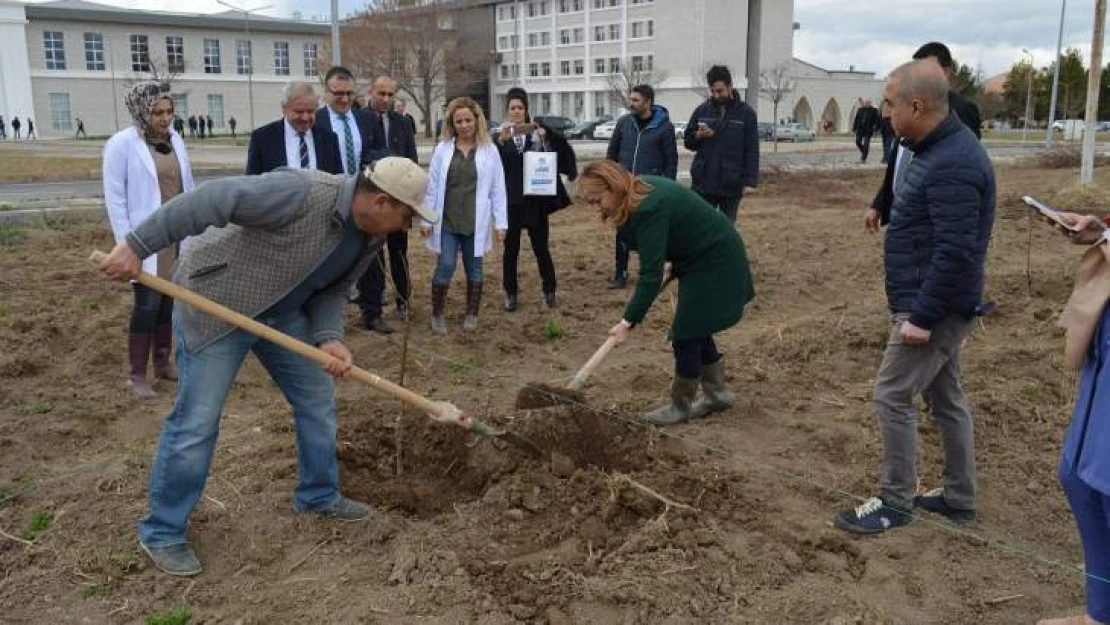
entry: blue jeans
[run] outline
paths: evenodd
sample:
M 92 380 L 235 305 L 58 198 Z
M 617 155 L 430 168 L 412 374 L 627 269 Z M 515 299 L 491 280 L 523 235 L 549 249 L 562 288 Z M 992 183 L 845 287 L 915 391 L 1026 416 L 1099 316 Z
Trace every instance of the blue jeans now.
M 1087 614 L 1099 622 L 1110 622 L 1110 496 L 1093 489 L 1079 478 L 1071 464 L 1062 461 L 1059 471 L 1059 477 L 1066 497 L 1072 509 L 1078 529 L 1084 553 L 1086 584 Z
M 139 539 L 149 547 L 163 547 L 186 543 L 188 519 L 203 493 L 219 431 L 219 419 L 229 391 L 248 352 L 254 352 L 291 405 L 296 429 L 299 484 L 295 492 L 294 507 L 296 511 L 325 510 L 339 499 L 336 448 L 336 418 L 335 395 L 332 378 L 320 367 L 308 359 L 241 330 L 237 330 L 196 353 L 186 350 L 176 314 L 174 315 L 178 377 L 176 403 L 164 423 L 151 473 L 148 514 L 139 521 Z M 258 321 L 310 344 L 308 317 L 298 310 Z
M 475 235 L 462 235 L 441 229 L 441 249 L 433 275 L 433 284 L 439 286 L 448 285 L 453 277 L 457 263 L 457 256 L 461 253 L 468 282 L 479 283 L 483 282 L 482 257 L 475 257 Z

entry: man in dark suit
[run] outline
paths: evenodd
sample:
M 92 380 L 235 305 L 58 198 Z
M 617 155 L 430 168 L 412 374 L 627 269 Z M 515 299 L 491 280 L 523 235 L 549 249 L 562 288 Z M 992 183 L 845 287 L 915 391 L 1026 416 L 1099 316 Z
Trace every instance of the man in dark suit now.
M 397 114 L 402 116 L 407 120 L 411 127 L 414 138 L 417 131 L 417 126 L 415 120 L 412 115 L 406 112 L 406 107 L 407 105 L 405 100 L 400 98 L 395 98 L 394 110 Z
M 879 114 L 869 98 L 860 98 L 855 120 L 853 125 L 856 141 L 856 145 L 861 154 L 861 163 L 866 163 L 870 149 L 870 143 L 873 135 L 879 126 Z
M 404 116 L 394 111 L 394 101 L 396 94 L 396 81 L 387 76 L 378 76 L 369 90 L 369 106 L 366 110 L 373 118 L 376 132 L 384 141 L 390 156 L 402 156 L 416 163 L 418 159 L 412 125 Z M 358 282 L 359 297 L 358 301 L 366 329 L 386 334 L 394 331 L 382 316 L 385 287 L 385 250 L 381 250 Z M 408 231 L 404 229 L 389 234 L 387 239 L 390 273 L 396 292 L 396 308 L 399 316 L 403 318 L 408 314 L 411 286 L 409 278 L 407 257 Z
M 338 143 L 343 168 L 342 172 L 354 176 L 362 166 L 389 155 L 382 138 L 375 128 L 373 117 L 364 109 L 354 109 L 356 83 L 350 71 L 342 66 L 333 66 L 325 75 L 325 98 L 326 106 L 317 111 L 314 127 L 317 131 L 334 133 Z
M 902 175 L 912 159 L 912 152 L 904 147 L 900 142 L 895 142 L 895 146 L 887 156 L 887 168 L 883 183 L 865 216 L 865 229 L 876 234 L 881 226 L 888 223 L 896 189 L 899 187 Z M 957 116 L 974 134 L 977 138 L 981 138 L 981 119 L 978 107 L 951 88 L 948 93 L 949 110 Z M 950 80 L 953 63 L 951 52 L 944 43 L 930 42 L 921 46 L 913 55 L 914 60 L 930 58 L 938 63 Z
M 260 127 L 251 133 L 245 174 L 250 175 L 261 174 L 282 167 L 318 170 L 334 174 L 344 173 L 338 145 L 333 133 L 314 131 L 318 98 L 311 82 L 295 81 L 284 85 L 282 103 L 283 118 Z

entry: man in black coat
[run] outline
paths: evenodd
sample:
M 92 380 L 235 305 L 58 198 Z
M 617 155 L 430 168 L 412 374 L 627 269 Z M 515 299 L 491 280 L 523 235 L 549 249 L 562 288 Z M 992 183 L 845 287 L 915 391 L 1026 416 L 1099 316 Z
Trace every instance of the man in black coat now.
M 694 110 L 684 132 L 684 145 L 688 149 L 696 152 L 691 168 L 692 188 L 711 204 L 735 222 L 743 193 L 752 191 L 757 186 L 759 166 L 759 142 L 756 112 L 740 98 L 738 92 L 732 88 L 731 72 L 724 65 L 714 65 L 706 74 L 711 97 Z
M 411 127 L 413 135 L 415 136 L 417 130 L 417 126 L 415 120 L 412 115 L 406 112 L 406 101 L 400 98 L 396 98 L 394 106 L 394 110 L 397 114 L 402 116 L 407 120 Z
M 896 146 L 887 156 L 887 167 L 883 182 L 865 216 L 865 228 L 876 234 L 882 225 L 889 223 L 891 206 L 894 200 L 894 194 L 900 183 L 902 174 L 908 166 L 913 154 L 897 142 Z M 962 123 L 970 129 L 977 138 L 981 138 L 981 119 L 978 107 L 953 90 L 949 90 L 948 95 L 949 110 L 956 114 Z M 913 56 L 914 61 L 930 58 L 936 61 L 950 79 L 953 61 L 950 51 L 944 44 L 937 42 L 929 42 L 918 49 Z
M 855 134 L 856 145 L 861 155 L 861 163 L 866 163 L 869 154 L 871 138 L 879 126 L 879 113 L 872 103 L 871 99 L 860 98 L 857 112 L 853 125 L 853 130 Z
M 362 166 L 389 155 L 389 153 L 372 117 L 367 111 L 353 108 L 356 94 L 356 84 L 353 76 L 349 70 L 341 66 L 334 66 L 325 74 L 326 105 L 317 111 L 314 129 L 321 132 L 333 132 L 337 140 L 344 172 L 348 175 L 355 175 Z
M 368 108 L 364 109 L 374 120 L 376 134 L 382 138 L 390 156 L 402 156 L 414 162 L 418 160 L 413 128 L 404 116 L 394 111 L 394 99 L 396 95 L 396 81 L 387 76 L 378 76 L 369 90 Z M 382 315 L 385 287 L 385 249 L 382 249 L 358 282 L 358 302 L 366 329 L 389 335 L 394 330 Z M 396 293 L 396 308 L 399 316 L 404 317 L 408 314 L 411 291 L 407 260 L 408 232 L 406 228 L 387 235 L 390 274 Z
M 283 118 L 260 127 L 251 133 L 245 175 L 255 175 L 265 173 L 281 167 L 297 169 L 315 169 L 334 174 L 343 173 L 338 145 L 333 133 L 314 131 L 314 126 L 318 99 L 312 83 L 295 81 L 285 85 L 281 102 Z

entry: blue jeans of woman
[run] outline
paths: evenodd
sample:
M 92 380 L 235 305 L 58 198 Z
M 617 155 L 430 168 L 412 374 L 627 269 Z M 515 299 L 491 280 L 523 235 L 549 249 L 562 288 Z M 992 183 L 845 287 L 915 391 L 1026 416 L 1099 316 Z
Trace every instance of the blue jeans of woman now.
M 450 283 L 456 268 L 458 258 L 461 254 L 468 282 L 479 283 L 483 282 L 482 257 L 475 257 L 475 235 L 462 235 L 443 229 L 441 233 L 441 248 L 433 275 L 433 285 L 444 286 Z
M 1099 622 L 1110 623 L 1110 495 L 1095 490 L 1080 479 L 1071 463 L 1062 461 L 1059 472 L 1060 481 L 1075 518 L 1083 548 L 1086 576 L 1087 614 Z
M 164 547 L 185 543 L 189 517 L 203 493 L 218 436 L 220 416 L 235 378 L 248 352 L 253 352 L 292 406 L 296 435 L 299 481 L 294 498 L 294 511 L 313 511 L 329 509 L 339 497 L 336 449 L 336 414 L 334 385 L 331 377 L 320 367 L 306 358 L 239 329 L 194 353 L 187 349 L 175 314 L 176 362 L 179 377 L 175 404 L 164 423 L 151 472 L 148 514 L 139 521 L 139 539 L 148 547 Z M 301 309 L 291 312 L 257 320 L 297 339 L 311 343 L 308 317 Z

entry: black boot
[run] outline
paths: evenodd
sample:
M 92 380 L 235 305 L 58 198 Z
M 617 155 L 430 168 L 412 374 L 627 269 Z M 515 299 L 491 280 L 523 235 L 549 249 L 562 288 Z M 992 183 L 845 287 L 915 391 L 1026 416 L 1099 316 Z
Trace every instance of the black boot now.
M 150 386 L 147 377 L 147 367 L 153 340 L 153 333 L 131 333 L 128 340 L 130 372 L 128 386 L 136 397 L 143 399 L 153 398 L 157 395 Z
M 732 398 L 726 383 L 722 359 L 717 362 L 704 367 L 701 379 L 702 396 L 695 401 L 691 409 L 691 418 L 701 418 L 709 414 L 726 410 L 732 406 Z
M 441 285 L 432 284 L 432 303 L 431 326 L 433 332 L 440 335 L 446 335 L 447 329 L 444 314 L 445 307 L 449 288 L 449 284 Z
M 466 313 L 463 324 L 463 330 L 470 331 L 477 329 L 477 324 L 483 287 L 483 282 L 472 282 L 468 280 L 467 285 L 467 290 Z
M 171 324 L 159 324 L 156 329 L 153 340 L 153 368 L 155 377 L 160 379 L 174 381 L 178 379 L 171 357 L 173 340 Z
M 655 410 L 645 415 L 644 419 L 649 423 L 660 426 L 677 424 L 692 418 L 692 406 L 698 388 L 699 378 L 684 378 L 676 374 L 672 386 L 670 403 Z
M 627 285 L 627 274 L 624 272 L 617 272 L 608 284 L 608 289 L 624 289 Z

